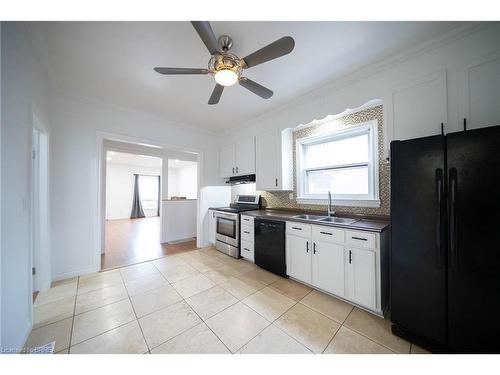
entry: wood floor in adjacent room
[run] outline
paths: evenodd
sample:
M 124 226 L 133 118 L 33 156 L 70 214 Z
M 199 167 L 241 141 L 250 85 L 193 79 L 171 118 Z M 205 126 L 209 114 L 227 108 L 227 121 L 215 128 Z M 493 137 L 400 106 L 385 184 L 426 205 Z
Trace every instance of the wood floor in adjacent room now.
M 105 253 L 101 257 L 101 268 L 104 270 L 134 264 L 159 258 L 165 256 L 179 253 L 190 250 L 196 249 L 196 239 L 174 244 L 160 244 L 160 217 L 150 217 L 139 219 L 107 220 L 106 224 L 105 247 Z

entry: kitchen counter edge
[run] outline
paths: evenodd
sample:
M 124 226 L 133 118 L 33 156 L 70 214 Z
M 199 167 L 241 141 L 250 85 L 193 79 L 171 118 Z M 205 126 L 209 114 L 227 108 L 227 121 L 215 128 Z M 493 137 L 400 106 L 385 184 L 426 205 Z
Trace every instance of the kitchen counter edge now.
M 293 213 L 285 211 L 271 210 L 255 210 L 253 211 L 249 211 L 241 212 L 241 215 L 246 215 L 266 219 L 298 222 L 323 226 L 343 228 L 343 229 L 360 230 L 380 233 L 390 228 L 390 221 L 388 220 L 364 218 L 359 218 L 354 216 L 350 217 L 359 221 L 348 224 L 333 223 L 321 222 L 314 220 L 296 218 L 292 217 L 300 213 Z M 341 216 L 345 218 L 349 216 Z

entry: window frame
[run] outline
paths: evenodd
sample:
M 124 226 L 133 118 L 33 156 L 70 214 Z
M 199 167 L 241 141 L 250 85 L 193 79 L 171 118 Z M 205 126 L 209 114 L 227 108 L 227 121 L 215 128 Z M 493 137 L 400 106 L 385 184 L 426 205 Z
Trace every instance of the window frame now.
M 378 147 L 378 127 L 377 120 L 370 120 L 350 128 L 325 132 L 296 140 L 296 165 L 297 171 L 296 175 L 297 197 L 297 203 L 314 204 L 326 204 L 328 200 L 327 194 L 306 194 L 307 171 L 334 169 L 352 168 L 364 166 L 368 166 L 368 194 L 363 195 L 359 194 L 354 194 L 332 195 L 332 204 L 340 206 L 380 207 L 379 192 L 379 170 L 378 166 L 379 162 Z M 337 165 L 331 165 L 313 168 L 303 168 L 305 150 L 307 146 L 317 144 L 335 141 L 368 133 L 368 153 L 369 159 L 367 163 L 357 163 Z

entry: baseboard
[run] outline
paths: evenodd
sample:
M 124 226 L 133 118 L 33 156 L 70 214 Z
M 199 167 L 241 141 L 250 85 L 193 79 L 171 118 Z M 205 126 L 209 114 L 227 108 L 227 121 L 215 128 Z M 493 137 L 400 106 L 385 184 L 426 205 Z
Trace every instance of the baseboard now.
M 93 267 L 88 267 L 88 268 L 81 270 L 72 271 L 55 275 L 52 277 L 52 281 L 56 281 L 63 280 L 79 276 L 81 276 L 92 273 L 98 272 L 100 270 Z

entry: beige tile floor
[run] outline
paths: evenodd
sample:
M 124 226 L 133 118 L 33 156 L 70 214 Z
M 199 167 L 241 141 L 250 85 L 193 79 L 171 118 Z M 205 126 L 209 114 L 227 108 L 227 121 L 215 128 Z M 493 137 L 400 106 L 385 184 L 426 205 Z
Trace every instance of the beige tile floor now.
M 55 340 L 57 353 L 287 353 L 291 354 L 308 353 L 426 353 L 422 349 L 391 334 L 389 322 L 363 310 L 294 281 L 276 276 L 244 260 L 235 260 L 210 247 L 165 257 L 154 261 L 57 282 L 50 290 L 39 293 L 34 303 L 34 328 L 26 343 L 28 347 L 44 344 Z

